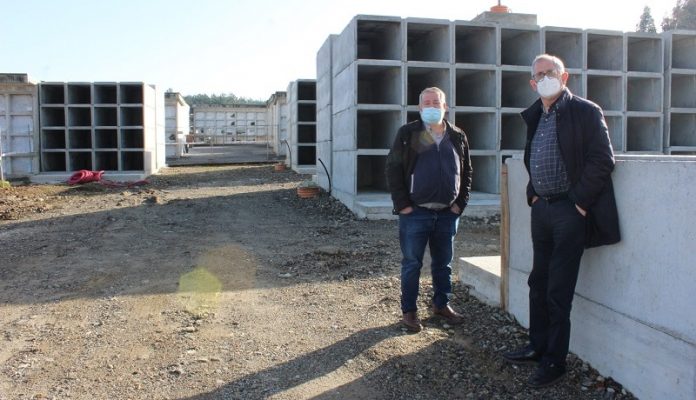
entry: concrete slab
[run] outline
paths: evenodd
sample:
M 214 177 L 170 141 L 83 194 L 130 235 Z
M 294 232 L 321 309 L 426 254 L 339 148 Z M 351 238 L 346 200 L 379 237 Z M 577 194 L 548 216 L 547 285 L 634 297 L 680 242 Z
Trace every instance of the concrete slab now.
M 167 166 L 200 165 L 251 163 L 256 163 L 275 162 L 285 160 L 285 156 L 279 156 L 273 153 L 269 145 L 265 143 L 241 143 L 225 146 L 200 146 L 192 147 L 189 152 L 178 158 L 167 159 Z
M 466 285 L 471 287 L 470 293 L 480 300 L 490 305 L 498 307 L 501 305 L 501 256 L 489 256 L 485 257 L 459 257 L 457 272 L 460 281 Z

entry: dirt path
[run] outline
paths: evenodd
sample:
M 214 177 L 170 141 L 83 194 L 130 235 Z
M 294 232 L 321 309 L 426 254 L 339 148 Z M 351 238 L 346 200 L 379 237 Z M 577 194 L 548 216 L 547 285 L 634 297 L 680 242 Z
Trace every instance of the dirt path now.
M 465 287 L 457 284 L 455 304 L 470 322 L 455 329 L 428 315 L 429 284 L 424 280 L 420 308 L 427 328 L 418 335 L 407 335 L 399 325 L 399 255 L 395 221 L 357 221 L 342 206 L 325 195 L 317 199 L 299 200 L 293 190 L 304 177 L 290 172 L 274 173 L 271 166 L 171 168 L 142 188 L 114 189 L 92 184 L 84 186 L 19 186 L 0 194 L 0 400 L 13 399 L 538 399 L 628 398 L 617 384 L 602 378 L 577 359 L 572 359 L 570 376 L 556 388 L 533 392 L 523 384 L 532 368 L 514 368 L 500 362 L 500 352 L 525 342 L 526 332 L 505 315 L 470 298 Z M 489 255 L 498 254 L 498 228 L 463 219 L 457 242 L 457 255 Z

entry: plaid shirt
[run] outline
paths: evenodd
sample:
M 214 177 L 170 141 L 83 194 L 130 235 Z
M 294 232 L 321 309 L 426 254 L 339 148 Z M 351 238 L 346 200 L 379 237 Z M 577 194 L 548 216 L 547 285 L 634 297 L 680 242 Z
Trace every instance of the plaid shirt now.
M 554 104 L 547 113 L 543 113 L 531 142 L 530 166 L 531 180 L 534 190 L 539 196 L 546 197 L 567 193 L 570 187 L 570 183 L 568 179 L 565 165 L 559 148 L 556 125 L 556 105 Z

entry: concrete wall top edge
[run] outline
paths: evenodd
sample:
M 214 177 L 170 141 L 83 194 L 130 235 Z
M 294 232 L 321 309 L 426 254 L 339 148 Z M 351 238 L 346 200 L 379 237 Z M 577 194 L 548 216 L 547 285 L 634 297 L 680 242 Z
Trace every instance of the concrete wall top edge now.
M 442 62 L 422 61 L 409 61 L 405 63 L 407 67 L 418 68 L 448 68 L 452 65 L 451 64 L 447 62 Z
M 614 30 L 594 29 L 588 29 L 584 31 L 588 34 L 598 35 L 615 36 L 619 36 L 623 37 L 624 33 L 621 31 Z
M 583 30 L 584 29 L 578 28 L 561 27 L 557 26 L 545 26 L 540 29 L 543 31 L 559 32 L 572 33 L 582 34 Z
M 501 31 L 508 30 L 518 30 L 535 31 L 537 32 L 541 30 L 541 27 L 537 25 L 528 24 L 524 24 L 514 23 L 515 24 L 510 24 L 500 25 L 500 27 Z
M 364 59 L 358 59 L 354 61 L 358 66 L 378 66 L 395 67 L 399 67 L 402 65 L 402 61 L 398 60 L 386 60 Z
M 483 70 L 487 70 L 492 71 L 496 70 L 497 66 L 494 64 L 489 64 L 467 63 L 455 63 L 454 66 L 458 69 L 462 69 Z
M 397 16 L 383 16 L 377 15 L 357 14 L 353 19 L 353 21 L 373 21 L 396 22 L 401 22 L 402 18 Z
M 495 28 L 499 26 L 498 24 L 492 22 L 476 21 L 458 20 L 454 20 L 453 23 L 456 27 L 462 26 L 465 27 L 472 27 L 491 28 Z
M 661 35 L 666 36 L 676 36 L 680 35 L 687 36 L 696 36 L 696 30 L 672 30 L 668 31 L 665 31 L 661 33 Z
M 452 21 L 445 19 L 426 18 L 416 17 L 406 17 L 403 21 L 407 24 L 425 24 L 449 26 Z
M 626 32 L 625 35 L 627 37 L 634 38 L 638 38 L 651 39 L 660 40 L 662 39 L 662 35 L 660 33 L 640 32 Z

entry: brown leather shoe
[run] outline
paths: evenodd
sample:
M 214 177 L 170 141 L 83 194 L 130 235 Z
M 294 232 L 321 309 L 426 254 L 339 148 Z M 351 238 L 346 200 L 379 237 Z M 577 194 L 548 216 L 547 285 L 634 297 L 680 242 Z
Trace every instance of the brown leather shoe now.
M 438 309 L 437 307 L 433 306 L 433 313 L 444 318 L 449 324 L 456 325 L 462 324 L 464 321 L 464 317 L 460 314 L 455 311 L 448 304 L 443 308 Z
M 407 312 L 403 314 L 402 322 L 408 331 L 415 333 L 420 332 L 423 328 L 417 315 L 416 310 L 411 312 Z

